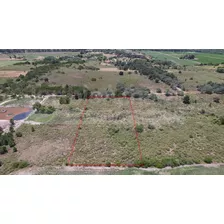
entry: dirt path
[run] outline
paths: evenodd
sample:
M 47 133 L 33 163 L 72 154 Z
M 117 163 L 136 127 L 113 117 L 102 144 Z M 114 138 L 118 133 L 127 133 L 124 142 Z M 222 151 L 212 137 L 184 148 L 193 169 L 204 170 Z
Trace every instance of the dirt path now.
M 80 167 L 60 166 L 50 166 L 42 167 L 32 166 L 34 167 L 29 167 L 24 169 L 13 172 L 11 175 L 41 175 L 39 174 L 46 175 L 69 175 L 67 174 L 74 175 L 87 175 L 91 174 L 98 175 L 109 175 L 114 174 L 117 172 L 127 170 L 131 168 L 125 167 Z M 152 167 L 148 168 L 135 168 L 137 172 L 138 171 L 144 171 L 153 172 L 158 171 L 161 175 L 163 172 L 166 174 L 164 171 L 175 170 L 173 169 L 193 167 L 192 168 L 196 167 L 217 168 L 221 166 L 224 166 L 224 163 L 215 163 L 213 164 L 202 164 L 186 165 L 175 167 L 174 168 L 170 167 L 163 168 L 161 169 Z

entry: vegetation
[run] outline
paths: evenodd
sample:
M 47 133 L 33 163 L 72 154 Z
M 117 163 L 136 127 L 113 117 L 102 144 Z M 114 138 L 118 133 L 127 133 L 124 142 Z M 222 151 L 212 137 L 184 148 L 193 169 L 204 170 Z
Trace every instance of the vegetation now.
M 67 96 L 63 97 L 60 97 L 59 101 L 61 105 L 62 104 L 69 104 L 70 102 L 70 98 Z
M 187 95 L 185 95 L 183 99 L 183 103 L 186 104 L 190 104 L 190 97 Z

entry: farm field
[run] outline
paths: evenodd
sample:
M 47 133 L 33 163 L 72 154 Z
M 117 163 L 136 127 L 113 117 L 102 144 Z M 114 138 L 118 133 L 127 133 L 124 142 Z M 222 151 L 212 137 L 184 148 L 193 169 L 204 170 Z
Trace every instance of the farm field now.
M 195 54 L 198 59 L 199 62 L 205 64 L 211 63 L 214 64 L 219 64 L 224 63 L 224 54 L 213 54 L 205 53 L 207 54 L 203 53 L 197 53 Z
M 171 61 L 178 65 L 193 65 L 198 64 L 200 63 L 194 60 L 188 60 L 180 59 L 178 58 L 184 54 L 182 53 L 166 52 L 151 51 L 147 50 L 148 51 L 144 51 L 145 54 L 150 55 L 154 58 L 152 59 L 161 60 L 166 60 Z
M 178 65 L 196 65 L 200 63 L 207 64 L 211 63 L 214 64 L 219 64 L 224 63 L 224 54 L 218 54 L 212 53 L 214 54 L 207 53 L 189 52 L 180 53 L 174 52 L 152 51 L 146 50 L 145 53 L 152 56 L 154 59 L 161 60 L 166 60 L 171 61 Z M 179 59 L 181 55 L 188 54 L 186 53 L 190 53 L 195 55 L 195 60 L 189 60 Z
M 216 67 L 210 66 L 206 66 L 200 67 L 202 66 L 197 66 L 191 67 L 193 66 L 188 66 L 187 69 L 183 70 L 182 69 L 180 74 L 179 71 L 180 70 L 173 69 L 169 69 L 169 73 L 170 72 L 176 75 L 181 82 L 182 82 L 186 89 L 195 91 L 198 88 L 195 88 L 199 85 L 205 84 L 210 81 L 217 83 L 222 83 L 224 82 L 224 78 L 223 74 L 219 73 L 216 72 Z

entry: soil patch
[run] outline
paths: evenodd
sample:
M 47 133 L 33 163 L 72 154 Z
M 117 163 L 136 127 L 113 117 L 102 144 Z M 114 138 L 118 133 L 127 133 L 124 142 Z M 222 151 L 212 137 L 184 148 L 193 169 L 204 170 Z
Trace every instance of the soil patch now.
M 0 71 L 0 77 L 10 77 L 8 78 L 15 77 L 19 77 L 22 73 L 22 75 L 26 75 L 27 73 L 27 71 Z

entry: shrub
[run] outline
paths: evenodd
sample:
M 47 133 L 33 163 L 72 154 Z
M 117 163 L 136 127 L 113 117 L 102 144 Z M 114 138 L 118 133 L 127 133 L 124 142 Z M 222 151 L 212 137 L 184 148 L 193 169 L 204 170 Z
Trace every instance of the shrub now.
M 219 119 L 220 125 L 224 125 L 224 116 L 221 116 Z
M 96 78 L 91 78 L 91 81 L 96 81 Z
M 184 96 L 184 92 L 182 91 L 178 91 L 177 94 L 179 96 Z
M 155 80 L 155 83 L 159 83 L 159 79 L 157 77 Z
M 33 126 L 31 128 L 32 133 L 33 132 L 35 131 L 35 130 Z
M 165 96 L 169 97 L 170 95 L 171 97 L 171 94 L 169 90 L 166 90 Z
M 155 129 L 155 126 L 151 124 L 148 124 L 148 129 L 152 130 Z
M 106 166 L 109 167 L 111 166 L 111 163 L 110 162 L 106 162 Z
M 15 124 L 13 119 L 10 119 L 10 124 L 13 125 Z
M 18 137 L 22 137 L 22 133 L 20 132 L 16 132 L 16 136 Z
M 185 97 L 184 95 L 183 102 L 185 104 L 190 104 L 190 98 L 187 94 Z
M 119 75 L 123 76 L 121 75 L 124 75 L 123 71 L 121 71 L 120 70 Z
M 213 100 L 214 102 L 219 103 L 220 103 L 220 98 L 218 97 L 214 97 Z
M 206 157 L 204 160 L 205 163 L 211 164 L 212 162 L 212 158 L 210 157 Z
M 156 91 L 158 93 L 162 93 L 162 90 L 159 88 L 157 88 Z
M 0 167 L 1 167 L 3 163 L 0 161 Z
M 136 125 L 136 131 L 139 133 L 143 132 L 144 128 L 142 124 L 138 125 Z
M 13 152 L 17 152 L 17 148 L 15 147 L 13 147 Z
M 158 100 L 158 98 L 156 94 L 150 94 L 149 97 L 149 99 L 154 101 L 157 102 Z
M 179 71 L 179 75 L 180 74 L 183 72 Z
M 200 114 L 205 114 L 205 110 L 203 109 L 201 109 L 200 112 Z
M 70 98 L 67 96 L 63 97 L 60 97 L 59 101 L 61 105 L 62 104 L 69 104 L 70 102 Z

